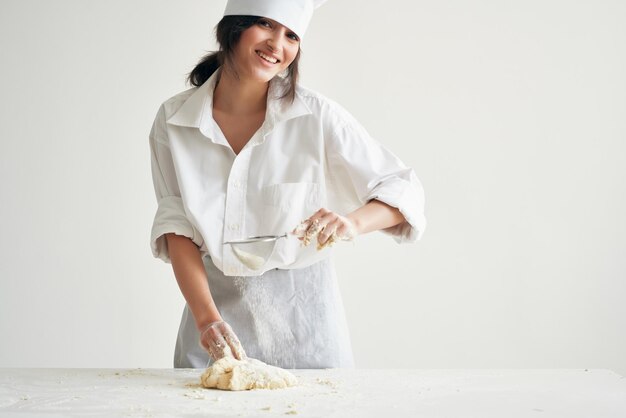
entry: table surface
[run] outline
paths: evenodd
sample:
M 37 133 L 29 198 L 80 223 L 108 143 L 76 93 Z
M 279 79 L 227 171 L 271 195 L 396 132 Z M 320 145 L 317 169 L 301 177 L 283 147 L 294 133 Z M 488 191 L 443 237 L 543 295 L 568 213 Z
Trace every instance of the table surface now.
M 201 388 L 199 381 L 202 369 L 0 369 L 0 417 L 69 417 L 73 416 L 186 417 L 204 416 L 235 417 L 243 416 L 268 417 L 295 415 L 302 417 L 419 417 L 438 418 L 465 417 L 488 418 L 549 417 L 578 418 L 626 418 L 626 379 L 612 371 L 596 369 L 524 370 L 392 370 L 343 369 L 293 370 L 299 381 L 299 386 L 285 389 L 233 392 Z

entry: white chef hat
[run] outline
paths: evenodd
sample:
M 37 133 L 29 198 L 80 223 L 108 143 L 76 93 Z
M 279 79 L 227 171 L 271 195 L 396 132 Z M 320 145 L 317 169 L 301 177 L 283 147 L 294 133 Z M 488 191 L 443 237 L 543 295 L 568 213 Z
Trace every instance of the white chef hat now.
M 267 17 L 280 23 L 290 29 L 302 38 L 308 26 L 314 10 L 328 0 L 228 0 L 224 14 L 224 16 L 235 15 L 247 15 Z

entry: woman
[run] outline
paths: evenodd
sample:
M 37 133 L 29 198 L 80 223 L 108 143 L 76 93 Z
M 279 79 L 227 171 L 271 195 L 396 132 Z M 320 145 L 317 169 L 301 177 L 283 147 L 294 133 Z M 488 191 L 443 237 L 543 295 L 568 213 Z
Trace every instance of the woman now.
M 186 302 L 175 350 L 174 366 L 200 368 L 228 354 L 243 359 L 246 355 L 283 368 L 354 367 L 345 316 L 328 247 L 318 251 L 315 245 L 304 246 L 297 239 L 277 239 L 270 257 L 260 268 L 244 264 L 227 242 L 257 235 L 280 235 L 301 225 L 323 245 L 380 229 L 402 242 L 419 240 L 425 226 L 422 187 L 413 171 L 366 133 L 365 129 L 340 105 L 297 84 L 301 40 L 318 0 L 230 0 L 216 31 L 221 50 L 202 59 L 188 77 L 194 87 L 165 101 L 159 109 L 150 136 L 153 178 L 158 204 L 152 230 L 151 245 L 154 256 L 170 262 Z

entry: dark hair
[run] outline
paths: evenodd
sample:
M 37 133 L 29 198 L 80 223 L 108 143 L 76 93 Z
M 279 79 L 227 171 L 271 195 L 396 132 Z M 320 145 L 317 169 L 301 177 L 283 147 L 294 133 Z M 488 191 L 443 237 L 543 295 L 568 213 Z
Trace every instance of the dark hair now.
M 234 49 L 239 41 L 242 32 L 258 22 L 258 21 L 264 17 L 243 15 L 238 15 L 234 16 L 225 16 L 221 19 L 216 28 L 216 36 L 219 46 L 219 51 L 210 53 L 201 58 L 201 59 L 195 67 L 188 75 L 187 82 L 192 85 L 198 87 L 204 83 L 218 68 L 227 64 L 227 67 L 234 70 L 233 59 Z M 300 48 L 295 58 L 288 68 L 288 74 L 286 78 L 288 81 L 288 89 L 280 98 L 287 98 L 292 102 L 295 97 L 295 90 L 298 77 L 298 64 L 301 52 Z

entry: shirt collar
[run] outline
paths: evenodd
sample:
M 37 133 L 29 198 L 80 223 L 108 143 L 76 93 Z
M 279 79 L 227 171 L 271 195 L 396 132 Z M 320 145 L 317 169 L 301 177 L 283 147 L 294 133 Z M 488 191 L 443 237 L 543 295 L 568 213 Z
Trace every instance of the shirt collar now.
M 219 70 L 213 73 L 210 77 L 189 96 L 183 104 L 171 117 L 167 119 L 167 123 L 180 126 L 195 127 L 199 129 L 203 135 L 215 142 L 218 138 L 223 137 L 219 128 L 212 115 L 213 103 L 213 96 Z M 258 142 L 263 143 L 265 138 L 278 124 L 294 118 L 312 113 L 297 93 L 293 102 L 278 99 L 288 86 L 285 80 L 276 77 L 270 81 L 265 121 L 262 126 L 262 136 Z

